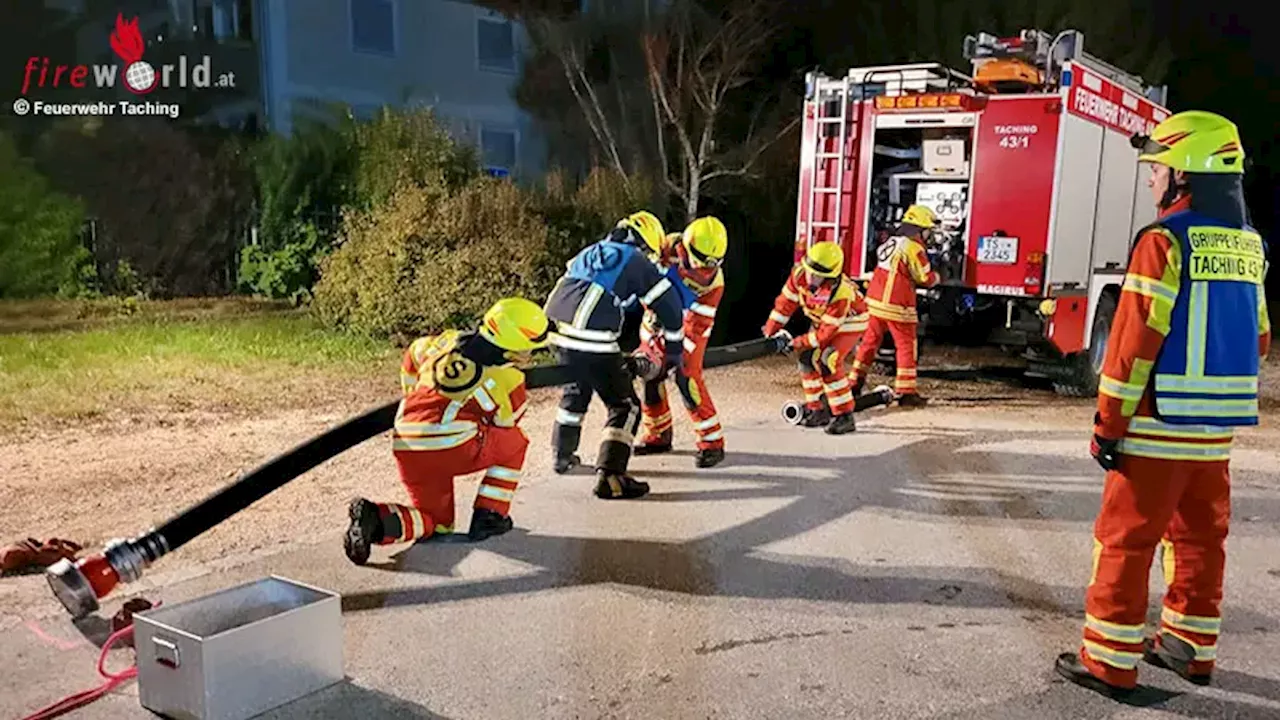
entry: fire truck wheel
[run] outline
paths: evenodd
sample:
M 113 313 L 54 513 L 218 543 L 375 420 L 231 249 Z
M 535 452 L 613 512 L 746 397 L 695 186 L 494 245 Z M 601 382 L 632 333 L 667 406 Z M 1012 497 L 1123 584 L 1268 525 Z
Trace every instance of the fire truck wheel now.
M 1109 292 L 1105 292 L 1099 299 L 1092 330 L 1090 346 L 1086 351 L 1065 358 L 1065 371 L 1061 379 L 1054 382 L 1055 392 L 1061 395 L 1073 397 L 1087 397 L 1096 395 L 1100 376 L 1115 313 L 1117 305 L 1117 296 Z

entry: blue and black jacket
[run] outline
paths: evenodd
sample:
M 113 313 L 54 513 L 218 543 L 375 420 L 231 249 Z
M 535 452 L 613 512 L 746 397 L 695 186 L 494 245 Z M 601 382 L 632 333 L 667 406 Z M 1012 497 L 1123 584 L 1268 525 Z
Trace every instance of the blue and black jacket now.
M 544 311 L 556 324 L 556 331 L 550 335 L 551 343 L 564 349 L 596 353 L 618 353 L 625 312 L 642 307 L 654 312 L 663 331 L 668 364 L 678 366 L 683 350 L 683 306 L 677 287 L 654 262 L 647 258 L 632 240 L 633 231 L 618 229 L 601 241 L 584 249 L 567 264 L 567 269 L 548 298 Z

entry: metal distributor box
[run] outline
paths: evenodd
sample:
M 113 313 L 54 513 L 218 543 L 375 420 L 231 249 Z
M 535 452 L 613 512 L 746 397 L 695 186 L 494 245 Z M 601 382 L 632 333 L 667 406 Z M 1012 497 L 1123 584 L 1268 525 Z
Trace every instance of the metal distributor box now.
M 343 680 L 344 676 L 340 595 L 279 577 L 272 576 L 187 602 L 135 614 L 135 638 L 140 702 L 144 708 L 176 720 L 245 720 Z

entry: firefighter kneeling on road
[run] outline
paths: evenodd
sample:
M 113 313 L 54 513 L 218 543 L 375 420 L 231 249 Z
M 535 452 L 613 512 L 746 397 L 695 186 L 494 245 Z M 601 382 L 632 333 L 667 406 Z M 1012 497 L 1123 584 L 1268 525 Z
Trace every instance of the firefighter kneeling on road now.
M 581 437 L 581 424 L 593 394 L 598 394 L 609 410 L 596 460 L 597 483 L 594 494 L 601 499 L 630 499 L 647 495 L 650 485 L 626 475 L 642 406 L 634 388 L 632 366 L 619 345 L 625 314 L 639 306 L 654 312 L 665 342 L 665 356 L 658 369 L 667 372 L 680 368 L 684 343 L 682 303 L 676 287 L 656 264 L 665 234 L 659 219 L 644 210 L 623 219 L 604 239 L 582 250 L 571 262 L 546 303 L 547 314 L 557 325 L 550 342 L 558 348 L 561 362 L 569 368 L 573 381 L 565 387 L 553 432 L 556 473 L 566 473 L 580 462 L 576 452 Z
M 924 243 L 927 235 L 937 224 L 936 216 L 929 208 L 913 204 L 905 212 L 895 236 L 889 238 L 877 248 L 878 263 L 868 288 L 866 301 L 870 318 L 853 366 L 854 395 L 861 393 L 870 366 L 873 362 L 886 332 L 892 336 L 896 352 L 896 372 L 894 390 L 900 406 L 919 407 L 927 403 L 917 392 L 917 364 L 918 352 L 916 294 L 917 287 L 931 288 L 939 282 L 939 276 L 931 267 Z
M 1207 685 L 1215 666 L 1230 508 L 1229 460 L 1234 427 L 1258 425 L 1258 373 L 1271 341 L 1264 289 L 1266 262 L 1263 240 L 1247 223 L 1242 190 L 1244 154 L 1236 125 L 1216 114 L 1192 110 L 1174 115 L 1154 127 L 1150 138 L 1135 138 L 1140 162 L 1151 163 L 1150 185 L 1160 214 L 1157 221 L 1140 232 L 1131 251 L 1102 370 L 1091 453 L 1106 472 L 1101 509 L 1095 523 L 1092 573 L 1085 599 L 1086 618 L 1081 649 L 1058 657 L 1057 672 L 1076 683 L 1115 698 L 1135 688 L 1139 661 L 1174 671 L 1192 683 Z M 1167 588 L 1156 636 L 1145 638 L 1149 569 L 1159 545 Z
M 819 242 L 810 247 L 802 261 L 792 269 L 762 331 L 765 336 L 778 338 L 780 343 L 789 342 L 784 327 L 796 310 L 801 308 L 812 324 L 810 331 L 789 341 L 790 349 L 800 351 L 798 359 L 802 376 L 805 410 L 800 424 L 805 427 L 826 427 L 826 433 L 836 435 L 856 430 L 854 414 L 855 391 L 851 390 L 846 362 L 858 344 L 859 338 L 867 326 L 866 303 L 861 293 L 851 279 L 843 275 L 844 254 L 840 246 L 832 242 Z
M 724 293 L 724 279 L 721 267 L 727 248 L 727 231 L 716 217 L 701 217 L 689 224 L 682 234 L 667 235 L 663 248 L 662 262 L 668 269 L 668 276 L 683 292 L 685 312 L 682 368 L 675 374 L 675 382 L 695 429 L 697 440 L 696 467 L 706 468 L 716 465 L 725 458 L 723 430 L 703 376 L 703 360 L 715 321 L 716 312 Z M 635 451 L 638 456 L 669 452 L 673 446 L 672 418 L 667 398 L 665 379 L 661 377 L 645 383 L 643 395 L 643 436 Z M 653 312 L 645 313 L 641 331 L 645 354 L 660 360 L 665 352 L 665 343 Z
M 402 398 L 395 419 L 392 446 L 402 481 L 409 493 L 411 504 L 377 503 L 359 497 L 349 504 L 350 525 L 343 543 L 347 556 L 357 566 L 367 563 L 371 546 L 407 542 L 454 530 L 454 477 L 481 471 L 486 472 L 477 492 L 468 536 L 479 541 L 512 529 L 509 508 L 519 482 L 529 440 L 518 424 L 527 406 L 523 372 L 516 367 L 528 365 L 532 351 L 548 344 L 549 320 L 539 305 L 522 298 L 507 298 L 490 307 L 476 332 L 449 331 L 415 340 L 405 353 L 401 370 Z

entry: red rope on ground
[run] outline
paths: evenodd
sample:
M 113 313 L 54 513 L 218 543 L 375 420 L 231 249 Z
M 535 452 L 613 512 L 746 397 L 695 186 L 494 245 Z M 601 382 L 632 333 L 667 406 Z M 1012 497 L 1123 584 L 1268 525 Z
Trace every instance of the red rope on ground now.
M 97 664 L 97 672 L 106 682 L 95 688 L 70 695 L 55 703 L 39 710 L 20 720 L 50 720 L 94 702 L 128 681 L 137 677 L 138 672 L 136 664 L 118 673 L 109 672 L 105 666 L 108 653 L 116 643 L 131 636 L 134 631 L 134 625 L 131 621 L 128 626 L 121 629 L 110 635 L 102 647 Z M 155 607 L 160 607 L 158 602 Z

